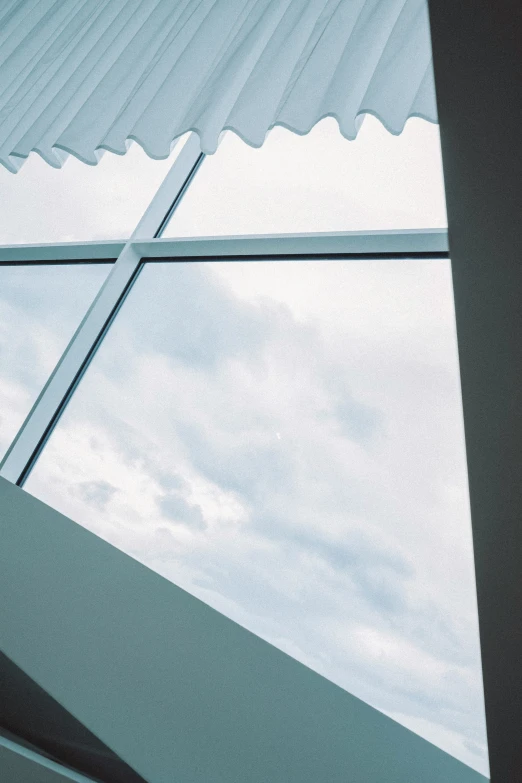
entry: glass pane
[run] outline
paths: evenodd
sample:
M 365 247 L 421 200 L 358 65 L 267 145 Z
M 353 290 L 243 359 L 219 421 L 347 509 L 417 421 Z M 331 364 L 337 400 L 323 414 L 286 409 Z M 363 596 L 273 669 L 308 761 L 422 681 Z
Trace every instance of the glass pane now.
M 147 264 L 26 485 L 29 491 L 283 650 L 472 765 L 486 769 L 482 691 L 466 473 L 450 268 L 448 261 L 319 261 Z
M 49 266 L 0 266 L 0 459 L 4 454 L 32 406 L 42 388 L 111 268 L 110 264 L 77 264 Z
M 163 234 L 168 237 L 215 235 L 312 232 L 443 227 L 447 226 L 438 127 L 420 119 L 410 119 L 402 135 L 395 137 L 385 130 L 378 120 L 370 116 L 365 119 L 356 141 L 348 141 L 341 136 L 336 121 L 330 118 L 319 123 L 308 135 L 301 137 L 282 128 L 273 129 L 261 149 L 251 148 L 232 133 L 226 133 L 216 155 L 207 157 Z
M 68 158 L 62 169 L 55 169 L 33 153 L 15 176 L 0 165 L 0 244 L 43 243 L 127 238 L 131 234 L 182 147 L 181 141 L 167 160 L 158 161 L 150 159 L 137 144 L 133 144 L 124 156 L 106 153 L 95 167 L 86 165 L 72 156 Z

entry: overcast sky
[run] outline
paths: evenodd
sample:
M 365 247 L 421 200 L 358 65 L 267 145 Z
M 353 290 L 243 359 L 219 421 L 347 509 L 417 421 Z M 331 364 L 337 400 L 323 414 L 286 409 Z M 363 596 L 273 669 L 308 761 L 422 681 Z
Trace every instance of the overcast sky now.
M 480 664 L 457 355 L 449 262 L 439 261 L 306 262 L 150 265 L 145 268 L 25 488 L 258 634 L 481 771 L 487 772 Z M 437 128 L 413 119 L 401 137 L 391 137 L 370 117 L 356 142 L 346 142 L 328 120 L 303 139 L 277 128 L 261 150 L 253 150 L 228 133 L 215 157 L 206 160 L 167 231 L 170 236 L 444 226 L 445 216 Z M 127 236 L 171 163 L 149 161 L 136 146 L 124 159 L 106 155 L 95 169 L 72 160 L 56 173 L 35 157 L 15 176 L 0 171 L 0 193 L 4 203 L 0 242 L 60 241 Z M 108 268 L 42 270 L 29 281 L 26 270 L 0 270 L 7 284 L 2 287 L 1 439 L 6 446 Z

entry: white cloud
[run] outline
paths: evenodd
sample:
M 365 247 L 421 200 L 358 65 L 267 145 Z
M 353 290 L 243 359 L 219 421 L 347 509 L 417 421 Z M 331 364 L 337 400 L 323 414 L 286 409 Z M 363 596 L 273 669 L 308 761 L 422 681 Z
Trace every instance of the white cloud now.
M 85 312 L 109 270 L 103 265 L 93 267 L 83 266 L 78 269 L 59 267 L 0 267 L 0 457 L 4 452 L 19 428 Z

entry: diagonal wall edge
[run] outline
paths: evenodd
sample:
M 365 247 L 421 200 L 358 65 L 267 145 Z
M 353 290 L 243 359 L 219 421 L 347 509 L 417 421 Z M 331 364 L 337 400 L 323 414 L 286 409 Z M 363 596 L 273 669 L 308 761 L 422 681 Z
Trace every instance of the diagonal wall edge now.
M 0 649 L 96 736 L 150 783 L 178 780 L 187 783 L 277 783 L 303 783 L 361 781 L 368 783 L 479 783 L 484 777 L 226 618 L 6 480 L 0 478 L 0 595 Z

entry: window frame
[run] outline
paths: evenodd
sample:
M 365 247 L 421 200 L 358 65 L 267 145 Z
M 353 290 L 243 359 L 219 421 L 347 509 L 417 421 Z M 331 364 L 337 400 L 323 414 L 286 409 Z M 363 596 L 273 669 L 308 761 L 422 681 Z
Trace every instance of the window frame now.
M 319 233 L 162 239 L 161 234 L 190 185 L 205 156 L 201 151 L 198 136 L 193 133 L 187 141 L 128 241 L 112 241 L 0 246 L 0 265 L 29 264 L 35 265 L 115 262 L 111 271 L 50 376 L 0 464 L 0 476 L 19 486 L 23 485 L 79 383 L 145 263 L 159 261 L 175 263 L 181 261 L 241 260 L 330 259 L 360 260 L 391 259 L 449 259 L 447 229 L 386 230 Z

